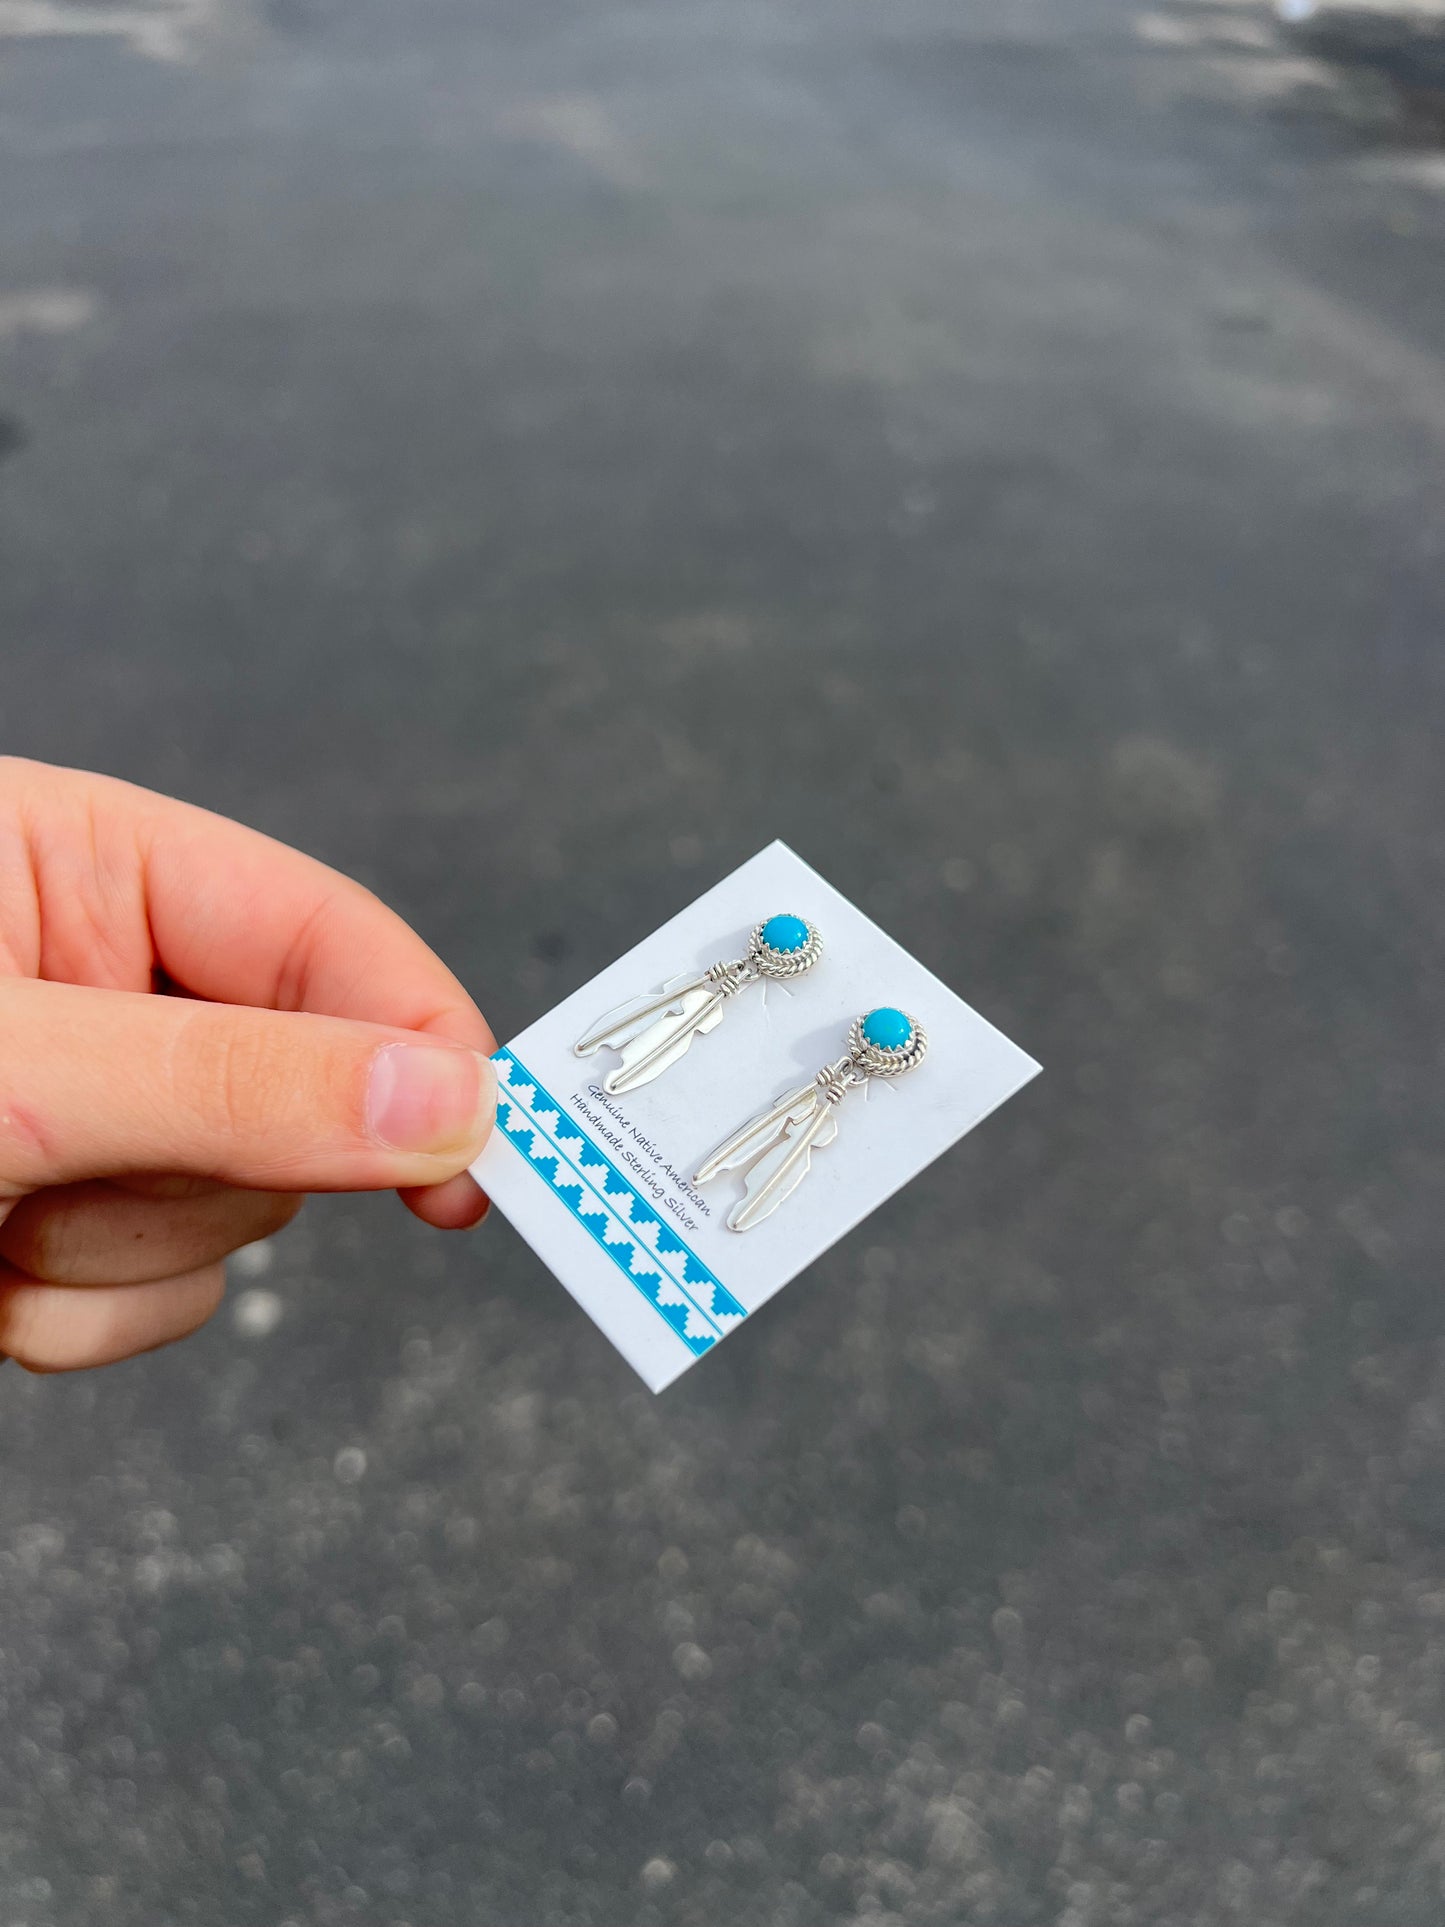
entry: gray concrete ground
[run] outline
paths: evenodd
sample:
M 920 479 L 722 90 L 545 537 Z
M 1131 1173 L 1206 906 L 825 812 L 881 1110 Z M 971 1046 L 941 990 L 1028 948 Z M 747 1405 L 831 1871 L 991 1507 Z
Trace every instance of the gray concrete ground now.
M 1445 1909 L 1445 1302 L 1441 1295 L 1443 178 L 1427 31 L 1394 67 L 1332 12 L 1285 35 L 1262 8 L 1093 0 L 492 0 L 0 2 L 0 711 L 6 748 L 112 770 L 237 814 L 360 875 L 401 907 L 469 982 L 504 1035 L 778 832 L 1046 1063 L 1047 1074 L 660 1401 L 649 1397 L 504 1224 L 445 1240 L 382 1199 L 325 1201 L 246 1270 L 211 1330 L 177 1351 L 73 1382 L 0 1375 L 0 1927 L 732 1927 L 1228 1927 L 1434 1927 Z

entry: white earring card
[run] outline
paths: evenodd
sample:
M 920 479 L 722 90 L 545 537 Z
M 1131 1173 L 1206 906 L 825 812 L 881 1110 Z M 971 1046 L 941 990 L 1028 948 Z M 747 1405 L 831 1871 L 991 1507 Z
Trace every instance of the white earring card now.
M 488 1195 L 654 1392 L 664 1389 L 833 1244 L 1039 1072 L 1040 1067 L 784 845 L 775 841 L 498 1050 L 499 1096 L 496 1129 L 471 1171 Z M 703 1186 L 693 1180 L 710 1151 L 748 1119 L 846 1054 L 851 1022 L 879 1006 L 908 1012 L 927 1031 L 928 1053 L 917 1069 L 850 1089 L 835 1107 L 836 1135 L 813 1151 L 805 1177 L 772 1215 L 741 1234 L 726 1223 L 743 1190 L 744 1176 L 727 1171 Z M 784 914 L 808 921 L 822 936 L 821 960 L 795 980 L 750 982 L 727 999 L 720 1022 L 653 1081 L 622 1096 L 608 1095 L 603 1084 L 620 1059 L 606 1048 L 580 1058 L 574 1047 L 611 1010 L 684 974 L 745 956 L 756 924 Z

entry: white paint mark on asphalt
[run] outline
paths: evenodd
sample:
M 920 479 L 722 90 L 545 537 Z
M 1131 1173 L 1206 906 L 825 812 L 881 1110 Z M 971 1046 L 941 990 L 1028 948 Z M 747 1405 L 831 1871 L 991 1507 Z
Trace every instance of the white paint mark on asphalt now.
M 60 287 L 43 287 L 5 292 L 0 289 L 0 343 L 27 333 L 44 334 L 63 334 L 77 331 L 93 319 L 98 305 L 94 296 L 86 290 Z
M 500 128 L 504 134 L 560 147 L 617 186 L 632 187 L 642 183 L 644 171 L 635 145 L 619 128 L 601 101 L 585 94 L 538 98 L 516 104 L 503 115 Z
M 263 1239 L 244 1245 L 231 1254 L 228 1263 L 234 1276 L 245 1278 L 255 1278 L 263 1276 L 270 1270 L 274 1262 L 274 1247 L 271 1240 Z
M 250 1339 L 262 1339 L 272 1334 L 280 1324 L 284 1313 L 284 1303 L 279 1295 L 267 1289 L 252 1289 L 241 1294 L 236 1300 L 233 1311 L 233 1323 L 240 1336 Z
M 1398 184 L 1433 192 L 1445 192 L 1445 153 L 1416 151 L 1371 154 L 1356 162 L 1353 171 L 1363 178 L 1371 181 Z
M 159 61 L 178 62 L 187 59 L 195 32 L 214 18 L 217 0 L 152 0 L 150 5 L 77 5 L 58 0 L 0 0 L 0 40 L 106 37 L 122 40 L 139 54 Z

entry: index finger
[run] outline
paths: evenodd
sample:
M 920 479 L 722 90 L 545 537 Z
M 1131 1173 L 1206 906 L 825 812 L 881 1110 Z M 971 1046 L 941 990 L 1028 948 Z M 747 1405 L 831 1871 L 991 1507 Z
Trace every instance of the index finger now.
M 158 960 L 174 982 L 204 998 L 345 1017 L 432 1033 L 488 1054 L 496 1048 L 496 1037 L 461 983 L 407 923 L 355 880 L 265 835 L 189 805 L 161 798 L 154 832 L 145 845 L 147 903 Z M 467 1228 L 485 1212 L 488 1201 L 464 1173 L 438 1186 L 403 1188 L 401 1198 L 417 1216 L 442 1229 Z
M 496 1040 L 480 1011 L 457 978 L 405 921 L 355 880 L 264 834 L 186 803 L 136 792 L 147 800 L 140 827 L 146 901 L 157 963 L 176 984 L 198 996 L 216 1001 L 352 1018 L 436 1034 L 485 1052 L 494 1050 Z
M 496 1047 L 491 1031 L 462 985 L 410 926 L 359 884 L 307 855 L 229 819 L 115 778 L 0 757 L 0 799 L 5 805 L 0 886 L 9 890 L 7 963 L 21 973 L 102 988 L 147 990 L 157 965 L 177 987 L 210 1001 L 342 1017 L 433 1033 L 486 1052 Z

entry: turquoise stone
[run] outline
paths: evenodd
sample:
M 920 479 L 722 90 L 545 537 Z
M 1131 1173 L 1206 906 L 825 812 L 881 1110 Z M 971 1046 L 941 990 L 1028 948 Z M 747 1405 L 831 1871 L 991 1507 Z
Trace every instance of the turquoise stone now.
M 862 1023 L 862 1035 L 867 1043 L 877 1048 L 892 1050 L 906 1049 L 913 1039 L 913 1027 L 908 1017 L 900 1010 L 890 1007 L 880 1007 L 867 1014 Z
M 767 919 L 762 929 L 762 941 L 778 953 L 791 953 L 801 949 L 808 943 L 809 931 L 806 922 L 795 915 L 780 914 Z

